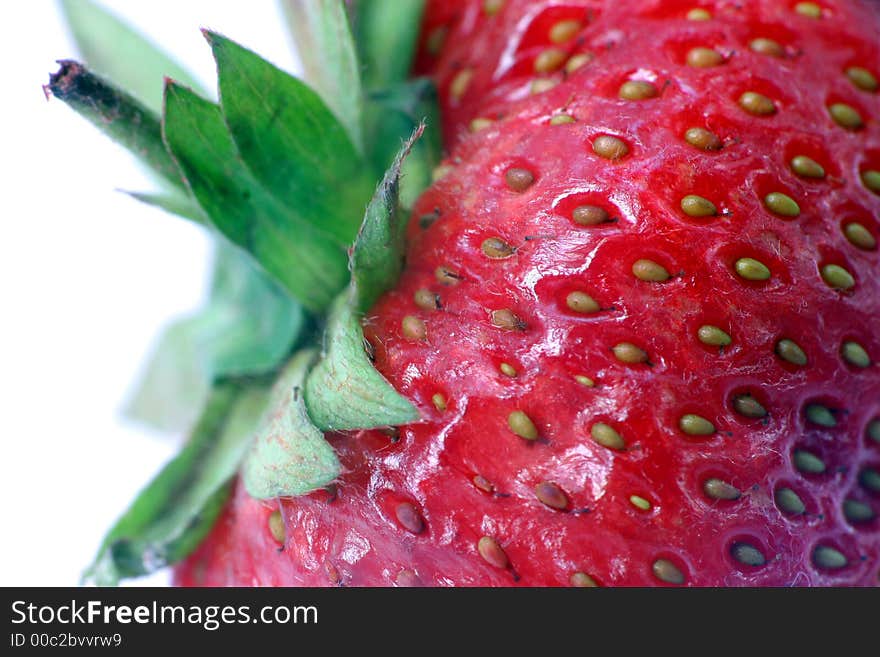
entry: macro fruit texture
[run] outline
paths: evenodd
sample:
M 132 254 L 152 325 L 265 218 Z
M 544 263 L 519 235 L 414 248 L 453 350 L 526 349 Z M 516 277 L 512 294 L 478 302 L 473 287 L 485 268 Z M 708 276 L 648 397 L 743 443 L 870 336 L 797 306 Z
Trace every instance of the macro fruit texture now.
M 405 273 L 363 318 L 376 368 L 420 410 L 423 420 L 394 429 L 327 433 L 344 471 L 332 487 L 305 496 L 266 502 L 251 499 L 240 484 L 210 536 L 175 572 L 178 585 L 587 586 L 877 585 L 880 572 L 880 262 L 877 247 L 880 206 L 880 11 L 870 1 L 546 1 L 429 2 L 417 68 L 432 73 L 440 89 L 448 156 L 410 216 Z

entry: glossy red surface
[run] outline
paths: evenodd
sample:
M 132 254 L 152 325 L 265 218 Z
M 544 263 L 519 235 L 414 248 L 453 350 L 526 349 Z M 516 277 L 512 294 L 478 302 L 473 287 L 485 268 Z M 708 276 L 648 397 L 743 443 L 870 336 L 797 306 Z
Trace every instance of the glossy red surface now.
M 651 565 L 666 558 L 682 572 L 685 585 L 877 585 L 880 566 L 880 492 L 858 482 L 866 469 L 880 470 L 880 443 L 869 437 L 869 423 L 880 417 L 880 254 L 849 243 L 841 226 L 857 220 L 877 239 L 880 198 L 859 183 L 861 171 L 880 168 L 880 96 L 851 85 L 843 70 L 856 64 L 880 75 L 880 19 L 871 4 L 823 0 L 820 20 L 794 14 L 791 1 L 531 2 L 508 0 L 498 15 L 484 16 L 481 2 L 432 3 L 424 35 L 443 25 L 449 34 L 438 58 L 419 57 L 436 74 L 445 111 L 449 169 L 418 202 L 409 231 L 408 266 L 396 290 L 384 296 L 364 321 L 379 370 L 420 408 L 425 421 L 401 428 L 398 437 L 375 431 L 329 436 L 346 469 L 335 490 L 280 502 L 288 537 L 281 548 L 268 532 L 267 517 L 279 505 L 255 502 L 240 487 L 226 515 L 200 550 L 176 573 L 179 584 L 389 585 L 568 585 L 573 573 L 585 572 L 601 585 L 662 585 Z M 560 46 L 570 53 L 591 52 L 595 58 L 544 93 L 530 94 L 534 57 L 549 45 L 548 29 L 565 17 L 583 21 L 583 30 Z M 661 93 L 648 101 L 620 100 L 617 89 L 629 78 L 653 81 Z M 598 135 L 616 135 L 630 147 L 627 156 L 613 162 L 595 155 L 591 144 Z M 831 101 L 857 108 L 866 125 L 855 132 L 834 124 L 826 108 Z M 736 101 L 750 89 L 773 99 L 776 114 L 760 117 L 745 112 Z M 686 194 L 702 195 L 716 204 L 718 216 L 692 219 L 679 206 Z M 725 58 L 714 68 L 688 68 L 685 55 L 692 46 L 714 47 Z M 692 126 L 710 129 L 725 143 L 719 151 L 702 151 L 681 137 Z M 570 213 L 583 203 L 604 207 L 613 221 L 593 227 L 576 224 Z M 786 219 L 766 209 L 763 197 L 781 191 L 797 201 L 801 215 Z M 672 275 L 666 282 L 639 281 L 630 270 L 637 259 L 655 260 Z M 627 445 L 621 452 L 600 446 L 589 437 L 597 421 L 615 427 Z M 819 274 L 829 262 L 847 268 L 856 282 L 847 292 L 830 288 Z M 733 269 L 742 257 L 756 258 L 772 272 L 768 281 L 744 281 Z M 529 415 L 540 439 L 528 441 L 511 432 L 506 418 L 517 409 Z M 748 392 L 769 411 L 762 419 L 748 419 L 732 409 L 733 398 Z M 806 366 L 791 365 L 773 352 L 781 337 L 796 341 L 808 356 Z M 788 162 L 803 153 L 826 168 L 822 180 L 797 177 Z M 724 480 L 742 491 L 738 500 L 712 500 L 702 488 L 710 477 Z M 782 486 L 796 491 L 806 506 L 805 514 L 786 515 L 773 500 Z M 716 325 L 733 337 L 729 348 L 709 347 L 696 338 L 700 325 Z M 688 412 L 708 419 L 717 430 L 710 436 L 687 436 L 678 425 Z M 872 360 L 864 369 L 843 362 L 840 345 L 850 339 L 862 344 Z M 601 309 L 585 316 L 569 310 L 564 299 L 572 290 L 589 293 Z M 793 465 L 794 450 L 807 450 L 825 462 L 824 474 L 800 473 Z M 567 507 L 555 510 L 537 498 L 535 487 L 549 481 L 564 491 Z M 427 325 L 427 341 L 407 341 L 399 328 L 404 315 L 416 315 Z M 522 193 L 509 190 L 504 175 L 510 167 L 527 168 L 536 181 Z M 648 353 L 647 363 L 622 364 L 611 347 L 629 341 Z M 755 37 L 771 37 L 786 49 L 782 59 L 754 53 L 747 45 Z M 822 568 L 813 557 L 818 546 L 830 546 L 847 557 L 846 567 Z M 505 330 L 492 324 L 492 310 L 510 309 L 525 323 L 523 330 Z M 486 258 L 480 244 L 494 236 L 516 248 L 507 259 Z M 809 403 L 830 408 L 837 426 L 821 427 L 805 419 Z M 733 546 L 745 543 L 762 553 L 764 565 L 745 565 L 733 557 Z M 845 499 L 866 503 L 875 517 L 858 523 L 844 516 Z M 411 503 L 425 523 L 417 534 L 402 524 L 397 508 Z M 450 82 L 465 67 L 474 72 L 460 101 L 450 98 Z M 421 310 L 412 299 L 424 287 L 440 296 L 440 310 Z M 481 537 L 493 538 L 506 556 L 507 566 L 477 550 Z M 457 285 L 442 285 L 434 275 L 440 265 L 458 272 Z M 698 4 L 714 14 L 710 21 L 687 21 L 686 12 Z M 466 128 L 474 117 L 492 118 L 492 125 L 472 134 Z M 576 122 L 552 126 L 550 118 L 564 111 Z M 418 218 L 432 212 L 438 218 L 425 229 Z M 632 504 L 631 495 L 651 502 L 647 511 Z M 442 412 L 431 401 L 437 392 L 447 399 Z M 518 371 L 514 378 L 498 370 L 503 361 Z M 575 381 L 576 374 L 593 379 L 594 388 Z

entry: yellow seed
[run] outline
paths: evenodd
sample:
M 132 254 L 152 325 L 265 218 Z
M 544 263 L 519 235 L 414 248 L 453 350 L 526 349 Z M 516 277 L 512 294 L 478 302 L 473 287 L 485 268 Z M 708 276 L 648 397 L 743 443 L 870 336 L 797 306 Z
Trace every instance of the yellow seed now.
M 807 364 L 807 356 L 800 346 L 792 340 L 786 338 L 777 342 L 775 346 L 775 352 L 779 357 L 788 362 L 798 366 L 803 366 Z
M 658 96 L 658 91 L 655 85 L 647 81 L 635 80 L 630 80 L 623 83 L 619 90 L 619 98 L 629 100 L 641 100 L 648 99 Z
M 800 209 L 797 203 L 792 198 L 785 194 L 778 192 L 773 192 L 766 195 L 764 199 L 765 206 L 772 212 L 779 215 L 789 217 L 795 217 L 800 215 Z
M 506 569 L 509 564 L 509 560 L 506 554 L 499 544 L 494 538 L 488 536 L 484 536 L 479 539 L 477 547 L 479 555 L 489 564 L 500 569 Z
M 572 213 L 572 219 L 580 225 L 589 226 L 595 225 L 607 222 L 610 218 L 608 212 L 599 206 L 591 205 L 583 205 L 575 208 Z
M 639 259 L 633 263 L 631 270 L 634 275 L 640 280 L 654 282 L 664 282 L 670 278 L 668 271 L 661 265 L 653 261 L 645 259 Z
M 441 412 L 445 411 L 447 407 L 446 398 L 440 393 L 435 393 L 432 397 L 432 402 L 436 409 Z
M 866 91 L 873 92 L 878 89 L 878 79 L 868 70 L 861 67 L 854 66 L 846 69 L 846 75 L 855 86 L 860 89 Z
M 532 441 L 536 440 L 539 436 L 538 430 L 530 418 L 522 411 L 517 410 L 510 413 L 508 417 L 508 425 L 511 431 L 518 436 L 524 439 Z
M 570 74 L 574 72 L 593 61 L 594 57 L 591 53 L 579 53 L 572 56 L 565 65 L 565 72 Z
M 703 68 L 713 67 L 722 64 L 724 60 L 721 54 L 712 49 L 704 47 L 697 47 L 690 50 L 686 56 L 686 64 L 692 67 Z
M 755 92 L 744 92 L 739 99 L 739 104 L 741 108 L 753 115 L 760 116 L 766 116 L 775 114 L 776 107 L 772 100 L 766 96 Z
M 545 481 L 538 484 L 534 489 L 535 495 L 541 503 L 551 508 L 559 510 L 564 510 L 568 505 L 568 499 L 564 491 L 555 483 L 549 481 Z
M 866 433 L 870 439 L 876 443 L 880 444 L 880 419 L 874 419 L 867 425 Z M 880 486 L 878 486 L 878 492 L 880 492 Z
M 517 331 L 523 331 L 526 327 L 525 322 L 518 316 L 509 309 L 492 310 L 491 317 L 491 323 L 495 326 L 504 330 Z
M 861 179 L 864 186 L 868 189 L 876 194 L 880 195 L 880 171 L 876 170 L 867 170 L 861 173 Z
M 700 217 L 715 216 L 717 213 L 717 207 L 709 200 L 697 195 L 687 195 L 681 199 L 680 204 L 682 211 L 689 216 L 694 217 Z
M 432 169 L 432 181 L 436 182 L 444 177 L 451 172 L 455 168 L 451 165 L 447 164 L 442 164 Z
M 701 8 L 693 8 L 687 12 L 686 16 L 687 20 L 696 21 L 705 21 L 709 20 L 713 17 L 708 10 Z
M 617 160 L 625 156 L 629 153 L 629 149 L 625 142 L 619 138 L 608 135 L 601 135 L 594 140 L 592 146 L 595 153 L 601 157 L 611 160 Z
M 581 572 L 575 572 L 570 577 L 570 583 L 572 587 L 597 587 L 598 585 L 596 581 L 592 577 L 585 573 Z
M 591 378 L 584 375 L 575 375 L 574 378 L 579 384 L 588 387 L 595 387 L 595 382 Z
M 850 222 L 844 226 L 843 232 L 849 242 L 858 248 L 865 250 L 871 250 L 876 247 L 877 241 L 864 225 L 857 222 Z
M 821 276 L 827 285 L 835 289 L 844 290 L 848 290 L 855 286 L 855 281 L 852 275 L 844 268 L 838 265 L 833 264 L 825 265 L 821 268 Z
M 648 361 L 648 356 L 646 352 L 630 342 L 620 342 L 612 348 L 613 355 L 621 362 L 629 364 L 633 364 L 644 363 Z
M 594 441 L 601 445 L 610 449 L 621 450 L 625 449 L 625 442 L 618 432 L 607 424 L 602 422 L 594 424 L 591 428 L 591 436 Z
M 516 369 L 508 363 L 502 362 L 499 367 L 500 371 L 505 375 L 511 378 L 516 377 L 517 373 Z
M 530 84 L 530 94 L 536 95 L 548 91 L 556 86 L 559 82 L 558 80 L 551 78 L 537 78 Z
M 685 583 L 685 576 L 677 566 L 667 559 L 658 559 L 652 563 L 652 571 L 657 578 L 663 582 L 677 585 Z
M 737 395 L 733 400 L 733 407 L 736 412 L 745 417 L 752 418 L 762 418 L 767 415 L 767 411 L 759 401 L 749 394 Z
M 844 103 L 834 103 L 827 108 L 832 118 L 838 125 L 847 129 L 856 130 L 863 127 L 864 123 L 858 111 L 851 106 Z
M 575 123 L 576 121 L 574 117 L 568 114 L 562 113 L 554 115 L 550 120 L 549 123 L 555 126 Z
M 494 16 L 500 11 L 504 4 L 504 0 L 484 0 L 483 7 L 484 13 L 488 16 Z
M 632 495 L 629 499 L 630 503 L 637 508 L 643 511 L 649 511 L 652 506 L 650 502 L 646 499 L 642 497 L 636 495 Z
M 454 101 L 459 101 L 464 95 L 468 87 L 473 76 L 473 70 L 469 68 L 465 68 L 457 73 L 450 84 L 450 95 Z
M 537 55 L 534 62 L 534 72 L 542 75 L 554 72 L 561 67 L 566 60 L 567 54 L 565 51 L 559 48 L 552 47 L 544 50 Z
M 761 281 L 768 280 L 771 276 L 770 270 L 762 263 L 754 258 L 746 258 L 738 259 L 735 264 L 735 270 L 738 275 L 744 279 L 754 281 Z
M 684 135 L 684 139 L 691 145 L 700 149 L 709 151 L 720 150 L 723 146 L 721 140 L 713 133 L 703 128 L 697 127 L 692 127 L 687 130 Z
M 776 57 L 782 57 L 784 54 L 784 50 L 780 44 L 774 40 L 767 38 L 756 38 L 751 41 L 749 46 L 752 51 L 756 53 Z
M 843 342 L 841 349 L 841 355 L 843 359 L 853 366 L 861 368 L 868 368 L 871 364 L 871 360 L 869 355 L 862 345 L 852 340 Z
M 268 527 L 272 536 L 276 542 L 283 544 L 286 539 L 286 528 L 280 510 L 275 510 L 268 516 Z
M 738 500 L 741 496 L 741 492 L 739 489 L 727 482 L 717 478 L 710 478 L 705 481 L 703 485 L 703 489 L 706 495 L 712 499 L 727 500 Z
M 699 340 L 706 345 L 723 347 L 731 344 L 732 340 L 730 335 L 718 327 L 710 325 L 703 325 L 698 330 L 697 335 Z
M 416 341 L 425 340 L 427 336 L 427 332 L 425 323 L 417 317 L 410 315 L 406 315 L 401 322 L 401 329 L 403 337 L 409 340 Z
M 426 48 L 429 54 L 435 56 L 439 53 L 443 46 L 449 29 L 445 26 L 439 26 L 431 31 L 428 36 L 426 42 Z
M 480 131 L 486 128 L 491 126 L 494 122 L 492 119 L 484 117 L 477 117 L 472 120 L 469 124 L 469 130 L 472 134 Z
M 850 523 L 860 523 L 867 522 L 873 519 L 875 515 L 871 506 L 866 503 L 852 499 L 846 499 L 843 504 L 844 515 Z
M 796 469 L 800 472 L 808 474 L 820 474 L 825 472 L 826 466 L 824 462 L 812 453 L 801 449 L 793 451 L 793 462 Z
M 559 21 L 550 28 L 548 35 L 550 39 L 553 43 L 562 43 L 574 37 L 582 28 L 582 24 L 578 20 L 569 19 Z
M 414 301 L 417 306 L 425 310 L 435 310 L 440 308 L 440 297 L 424 287 L 416 291 L 414 295 Z
M 686 434 L 694 436 L 705 436 L 715 434 L 715 428 L 714 424 L 705 418 L 695 414 L 684 414 L 679 421 L 679 428 Z
M 731 549 L 731 556 L 744 565 L 755 567 L 763 566 L 766 562 L 766 558 L 762 552 L 756 547 L 748 543 L 738 542 L 733 545 Z
M 522 168 L 514 167 L 507 170 L 505 174 L 505 180 L 509 188 L 514 191 L 521 192 L 526 190 L 533 184 L 535 179 L 533 174 L 529 170 Z
M 435 271 L 435 279 L 442 284 L 448 286 L 453 286 L 458 284 L 461 278 L 459 274 L 451 268 L 444 266 L 438 266 Z
M 496 237 L 492 237 L 484 240 L 481 246 L 482 251 L 487 257 L 495 259 L 502 259 L 510 256 L 516 251 L 513 247 L 501 239 Z
M 874 493 L 880 493 L 880 470 L 869 467 L 862 470 L 859 474 L 859 483 L 865 489 Z M 876 419 L 869 426 L 869 431 L 874 431 L 878 422 Z M 880 441 L 876 433 L 871 433 L 872 439 L 879 443 Z
M 600 310 L 600 306 L 591 296 L 581 291 L 573 291 L 566 296 L 566 304 L 569 309 L 575 312 L 586 314 L 595 312 Z
M 837 570 L 846 567 L 849 562 L 845 555 L 836 549 L 829 546 L 819 546 L 814 550 L 812 559 L 815 566 L 822 569 L 833 570 Z
M 800 515 L 804 513 L 806 509 L 805 505 L 801 498 L 796 492 L 787 487 L 783 487 L 776 490 L 774 494 L 774 500 L 778 508 L 785 513 L 792 515 Z
M 821 7 L 817 4 L 813 2 L 798 2 L 794 8 L 795 12 L 803 16 L 817 19 L 821 17 Z
M 790 165 L 793 171 L 799 176 L 809 178 L 825 178 L 825 170 L 818 162 L 806 156 L 800 155 L 792 158 Z

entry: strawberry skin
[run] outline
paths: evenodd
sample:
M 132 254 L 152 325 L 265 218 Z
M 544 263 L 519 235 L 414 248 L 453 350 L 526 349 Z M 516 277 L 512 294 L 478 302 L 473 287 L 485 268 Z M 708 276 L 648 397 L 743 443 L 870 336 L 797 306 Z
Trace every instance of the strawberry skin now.
M 871 2 L 563 2 L 492 2 L 432 3 L 427 14 L 420 66 L 432 68 L 441 91 L 450 156 L 412 214 L 405 274 L 363 320 L 378 370 L 422 411 L 423 422 L 391 430 L 328 435 L 345 469 L 334 489 L 267 505 L 249 498 L 241 486 L 210 537 L 175 573 L 180 585 L 534 585 L 714 586 L 877 585 L 880 568 L 880 262 L 877 248 L 880 195 L 869 172 L 880 171 L 880 96 L 870 80 L 880 74 L 880 17 Z

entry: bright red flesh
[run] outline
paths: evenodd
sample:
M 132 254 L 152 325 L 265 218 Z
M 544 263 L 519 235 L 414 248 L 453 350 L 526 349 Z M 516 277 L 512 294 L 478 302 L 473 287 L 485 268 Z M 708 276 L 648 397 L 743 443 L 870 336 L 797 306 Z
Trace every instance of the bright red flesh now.
M 445 112 L 450 169 L 417 203 L 409 233 L 408 266 L 396 289 L 382 298 L 364 323 L 380 371 L 421 409 L 425 422 L 400 428 L 399 438 L 377 431 L 329 436 L 345 468 L 334 497 L 325 491 L 280 503 L 288 535 L 282 549 L 272 537 L 266 519 L 278 505 L 255 502 L 239 487 L 225 516 L 199 550 L 175 572 L 183 585 L 569 585 L 573 573 L 586 573 L 601 585 L 662 585 L 652 566 L 661 558 L 675 564 L 687 585 L 877 585 L 880 564 L 880 469 L 880 436 L 872 437 L 871 422 L 880 420 L 880 263 L 877 247 L 859 248 L 846 239 L 841 227 L 856 220 L 877 240 L 880 199 L 858 180 L 863 170 L 880 169 L 880 94 L 855 88 L 843 71 L 854 64 L 880 75 L 880 19 L 870 4 L 824 1 L 821 20 L 796 15 L 792 2 L 507 2 L 496 16 L 486 17 L 481 2 L 433 3 L 426 20 L 425 37 L 441 24 L 449 31 L 438 60 L 420 55 L 437 77 Z M 565 17 L 584 21 L 584 29 L 560 47 L 596 58 L 543 93 L 529 95 L 534 57 L 549 45 L 548 29 Z M 656 82 L 658 97 L 639 101 L 618 99 L 618 87 L 631 77 Z M 598 157 L 590 146 L 597 135 L 617 135 L 630 151 L 617 162 Z M 755 117 L 736 104 L 744 91 L 758 91 L 775 101 L 776 114 Z M 825 108 L 836 101 L 857 109 L 866 125 L 855 131 L 835 125 Z M 717 49 L 726 61 L 712 69 L 685 66 L 686 52 L 697 45 Z M 570 213 L 583 203 L 602 206 L 614 220 L 596 227 L 576 224 Z M 708 128 L 725 143 L 719 151 L 699 150 L 681 138 L 689 127 Z M 623 452 L 600 446 L 589 437 L 596 421 L 615 427 L 627 445 Z M 630 267 L 642 258 L 661 263 L 672 276 L 665 283 L 638 280 Z M 797 200 L 800 216 L 783 218 L 765 208 L 762 198 L 777 191 Z M 771 269 L 769 281 L 745 281 L 734 272 L 734 262 L 753 257 Z M 678 205 L 687 193 L 713 201 L 719 215 L 692 219 Z M 827 263 L 844 267 L 856 281 L 849 291 L 832 290 L 819 273 Z M 508 429 L 508 415 L 523 410 L 538 428 L 539 440 L 527 441 Z M 788 165 L 794 155 L 807 155 L 825 167 L 823 179 L 799 178 Z M 769 411 L 763 419 L 750 419 L 733 410 L 733 398 L 748 392 Z M 738 500 L 712 500 L 702 489 L 709 478 L 720 478 L 742 491 Z M 780 338 L 793 339 L 807 355 L 807 365 L 794 366 L 773 353 Z M 697 340 L 697 329 L 708 323 L 733 336 L 729 348 L 710 347 Z M 571 291 L 586 291 L 602 308 L 586 316 L 570 310 L 564 300 Z M 687 412 L 711 420 L 716 433 L 689 437 L 678 426 Z M 648 354 L 648 363 L 627 364 L 615 359 L 612 346 L 631 341 Z M 796 491 L 807 509 L 800 515 L 783 512 L 773 498 L 782 487 Z M 793 466 L 794 450 L 807 450 L 825 463 L 824 474 L 807 474 Z M 871 358 L 868 367 L 851 366 L 840 357 L 844 341 L 857 341 Z M 549 481 L 566 493 L 561 511 L 538 500 L 535 488 Z M 511 167 L 530 170 L 536 181 L 524 191 L 511 191 L 504 176 Z M 749 51 L 754 37 L 772 37 L 786 49 L 782 59 Z M 404 339 L 400 322 L 410 314 L 426 322 L 427 341 Z M 517 249 L 505 259 L 488 259 L 480 244 L 495 236 Z M 526 327 L 507 331 L 492 324 L 492 310 L 511 309 Z M 830 408 L 836 427 L 822 427 L 805 418 L 810 403 Z M 449 86 L 462 67 L 475 71 L 459 102 L 450 97 Z M 764 565 L 746 565 L 732 555 L 744 543 L 761 553 Z M 441 309 L 424 310 L 413 301 L 421 288 L 439 294 Z M 834 548 L 848 563 L 834 569 L 815 555 L 818 546 Z M 436 267 L 447 266 L 461 277 L 455 286 L 437 282 Z M 683 18 L 697 4 L 711 11 L 714 20 L 698 22 Z M 861 503 L 862 521 L 843 513 L 845 499 Z M 475 116 L 496 120 L 472 135 L 466 127 Z M 577 122 L 551 126 L 549 119 L 564 110 Z M 513 379 L 498 370 L 502 361 L 517 369 Z M 633 505 L 631 495 L 650 501 L 649 511 Z M 442 412 L 431 401 L 437 392 L 447 400 Z M 589 376 L 596 386 L 583 386 L 574 375 Z

